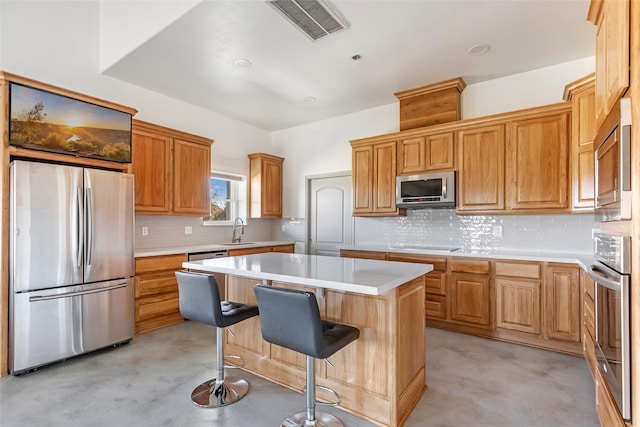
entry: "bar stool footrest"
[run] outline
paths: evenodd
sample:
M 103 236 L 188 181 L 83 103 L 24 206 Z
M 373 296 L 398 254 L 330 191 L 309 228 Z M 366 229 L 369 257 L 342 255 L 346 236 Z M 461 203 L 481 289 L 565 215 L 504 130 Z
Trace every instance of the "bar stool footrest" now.
M 340 397 L 336 391 L 326 386 L 316 385 L 315 388 L 322 390 L 326 392 L 335 396 L 335 401 L 328 401 L 320 400 L 316 398 L 314 403 L 318 405 L 328 406 L 332 406 L 334 407 L 339 405 L 341 401 Z M 302 393 L 306 398 L 307 394 L 307 388 L 306 386 L 302 388 Z
M 224 355 L 224 359 L 230 359 L 239 360 L 242 362 L 239 364 L 225 364 L 222 366 L 226 369 L 238 369 L 243 368 L 245 364 L 245 360 L 243 357 L 235 355 Z

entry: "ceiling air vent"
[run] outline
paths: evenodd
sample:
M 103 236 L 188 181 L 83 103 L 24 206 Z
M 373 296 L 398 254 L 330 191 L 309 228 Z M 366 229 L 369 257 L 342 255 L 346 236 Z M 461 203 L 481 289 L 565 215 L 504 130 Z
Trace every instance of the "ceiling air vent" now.
M 346 29 L 349 25 L 344 18 L 342 18 L 336 10 L 331 8 L 324 0 L 265 0 L 281 14 L 314 41 L 322 38 L 330 34 Z

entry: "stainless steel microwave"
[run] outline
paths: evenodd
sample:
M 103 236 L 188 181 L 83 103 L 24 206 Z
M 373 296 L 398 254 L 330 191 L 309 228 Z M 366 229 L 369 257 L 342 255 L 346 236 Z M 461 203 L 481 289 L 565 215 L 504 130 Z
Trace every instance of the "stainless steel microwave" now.
M 416 209 L 425 208 L 451 208 L 455 207 L 456 187 L 454 170 L 445 172 L 438 172 L 416 175 L 398 176 L 396 180 L 396 206 L 400 208 Z
M 630 143 L 631 121 L 631 98 L 622 98 L 614 107 L 601 126 L 595 141 L 595 210 L 597 217 L 600 222 L 631 219 L 631 166 Z

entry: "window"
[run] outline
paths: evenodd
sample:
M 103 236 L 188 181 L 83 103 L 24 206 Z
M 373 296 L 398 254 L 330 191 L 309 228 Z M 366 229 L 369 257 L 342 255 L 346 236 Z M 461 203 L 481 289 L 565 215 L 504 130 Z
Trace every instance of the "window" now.
M 232 225 L 235 218 L 239 217 L 244 218 L 246 215 L 246 181 L 245 177 L 217 172 L 212 172 L 210 179 L 210 216 L 203 218 L 203 225 Z

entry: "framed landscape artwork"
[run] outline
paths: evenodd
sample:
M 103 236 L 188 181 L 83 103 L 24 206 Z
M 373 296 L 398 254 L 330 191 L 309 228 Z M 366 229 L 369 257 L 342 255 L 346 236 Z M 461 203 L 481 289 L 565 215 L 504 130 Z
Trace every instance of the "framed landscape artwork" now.
M 9 88 L 10 97 L 9 106 L 10 123 L 9 144 L 19 147 L 127 163 L 131 162 L 131 114 L 79 100 L 51 92 L 11 82 Z

